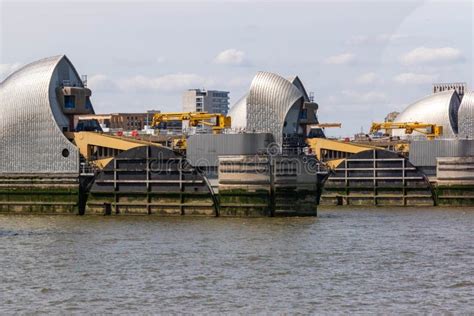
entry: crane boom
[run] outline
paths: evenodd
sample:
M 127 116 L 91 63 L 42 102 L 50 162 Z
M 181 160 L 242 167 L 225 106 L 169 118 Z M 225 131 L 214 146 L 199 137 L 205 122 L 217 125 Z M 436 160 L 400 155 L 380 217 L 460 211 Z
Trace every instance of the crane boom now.
M 430 140 L 443 134 L 443 127 L 439 125 L 429 123 L 411 122 L 380 122 L 382 123 L 373 122 L 371 128 L 370 132 L 374 133 L 382 129 L 386 130 L 399 129 L 404 129 L 406 134 L 411 134 L 415 131 L 424 134 Z
M 317 124 L 312 124 L 308 126 L 311 128 L 341 128 L 342 126 L 342 124 L 340 123 L 321 123 Z
M 160 122 L 179 121 L 189 121 L 189 125 L 193 127 L 197 126 L 201 124 L 212 127 L 213 133 L 219 133 L 223 130 L 231 127 L 231 117 L 225 115 L 220 113 L 194 112 L 172 112 L 168 113 L 158 113 L 154 114 L 151 127 L 157 127 Z

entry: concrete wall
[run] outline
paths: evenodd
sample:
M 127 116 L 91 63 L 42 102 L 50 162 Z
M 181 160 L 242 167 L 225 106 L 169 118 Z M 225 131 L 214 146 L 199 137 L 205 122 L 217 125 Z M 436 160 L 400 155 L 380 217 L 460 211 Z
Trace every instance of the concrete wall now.
M 265 133 L 248 133 L 244 134 L 220 134 L 216 135 L 210 134 L 199 134 L 190 136 L 187 141 L 187 158 L 191 165 L 202 167 L 218 167 L 218 157 L 226 155 L 254 155 L 260 152 L 265 152 L 267 147 L 272 143 L 273 139 L 271 134 Z
M 418 167 L 435 167 L 437 164 L 437 157 L 463 157 L 474 156 L 474 139 L 438 139 L 436 140 L 419 140 L 411 142 L 410 149 L 409 159 L 412 164 Z
M 437 180 L 433 183 L 436 200 L 436 204 L 446 206 L 474 206 L 474 157 L 446 157 L 446 158 L 437 158 Z
M 236 156 L 220 156 L 219 161 L 219 184 L 220 216 L 316 216 L 317 198 L 318 193 L 317 174 L 316 169 L 304 167 L 309 163 L 306 156 L 294 156 L 288 157 L 278 156 L 270 157 L 266 155 Z
M 437 184 L 466 185 L 474 185 L 474 157 L 441 157 L 437 159 Z
M 80 194 L 79 180 L 76 176 L 68 174 L 53 174 L 46 176 L 43 174 L 29 174 L 25 176 L 18 174 L 19 175 L 0 176 L 0 213 L 39 214 L 79 214 Z

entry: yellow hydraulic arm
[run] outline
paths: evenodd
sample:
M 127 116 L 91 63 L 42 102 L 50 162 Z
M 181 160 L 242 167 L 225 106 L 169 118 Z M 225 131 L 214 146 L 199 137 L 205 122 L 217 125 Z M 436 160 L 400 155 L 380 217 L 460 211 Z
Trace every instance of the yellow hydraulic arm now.
M 364 151 L 376 149 L 377 147 L 334 140 L 323 138 L 310 138 L 306 140 L 306 141 L 311 150 L 316 156 L 319 160 L 327 164 L 330 168 L 334 168 L 345 159 L 352 154 L 358 153 Z
M 435 124 L 415 122 L 385 122 L 379 123 L 373 122 L 371 128 L 371 133 L 374 133 L 382 129 L 386 130 L 397 129 L 404 129 L 406 134 L 411 134 L 415 131 L 424 134 L 427 138 L 431 140 L 443 134 L 443 127 Z
M 189 121 L 189 125 L 193 127 L 197 126 L 201 124 L 212 127 L 213 133 L 219 133 L 223 130 L 231 127 L 231 117 L 218 113 L 196 112 L 173 112 L 169 113 L 160 113 L 154 114 L 152 122 L 152 127 L 156 127 L 159 123 L 163 122 L 176 121 Z
M 318 124 L 314 124 L 308 126 L 311 128 L 341 128 L 342 126 L 342 124 L 340 123 L 320 123 Z
M 121 152 L 137 147 L 150 145 L 160 147 L 161 145 L 145 141 L 109 135 L 96 132 L 88 132 L 85 131 L 81 132 L 66 132 L 65 136 L 72 141 L 73 141 L 79 150 L 80 154 L 87 160 L 100 169 L 104 168 L 113 158 Z

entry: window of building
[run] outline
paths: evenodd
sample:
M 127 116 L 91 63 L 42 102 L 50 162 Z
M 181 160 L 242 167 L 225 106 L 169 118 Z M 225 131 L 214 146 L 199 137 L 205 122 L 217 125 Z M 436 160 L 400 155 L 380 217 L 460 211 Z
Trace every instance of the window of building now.
M 74 109 L 75 107 L 75 96 L 73 95 L 68 95 L 64 96 L 64 107 L 67 109 Z
M 307 109 L 302 109 L 302 111 L 300 113 L 300 119 L 307 119 Z

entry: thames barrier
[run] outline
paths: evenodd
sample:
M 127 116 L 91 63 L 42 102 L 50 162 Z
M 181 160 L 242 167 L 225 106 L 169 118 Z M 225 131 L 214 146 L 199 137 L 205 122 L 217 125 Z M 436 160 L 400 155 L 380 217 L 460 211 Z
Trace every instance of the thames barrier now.
M 5 213 L 126 215 L 141 214 L 164 216 L 317 216 L 317 205 L 405 206 L 474 206 L 474 93 L 461 83 L 435 85 L 431 94 L 408 106 L 400 113 L 373 127 L 374 136 L 381 128 L 387 130 L 383 137 L 360 136 L 353 139 L 329 139 L 324 132 L 331 124 L 320 123 L 318 116 L 319 105 L 307 91 L 298 76 L 285 78 L 275 73 L 258 72 L 252 80 L 248 91 L 227 113 L 199 111 L 168 113 L 155 112 L 142 126 L 134 125 L 131 133 L 111 126 L 111 116 L 95 113 L 85 75 L 81 77 L 67 56 L 61 55 L 35 61 L 14 72 L 1 83 L 0 156 L 0 211 Z M 206 93 L 221 97 L 218 92 L 190 90 L 191 98 L 206 97 Z M 163 127 L 172 126 L 173 122 L 187 125 L 175 133 L 163 132 Z

